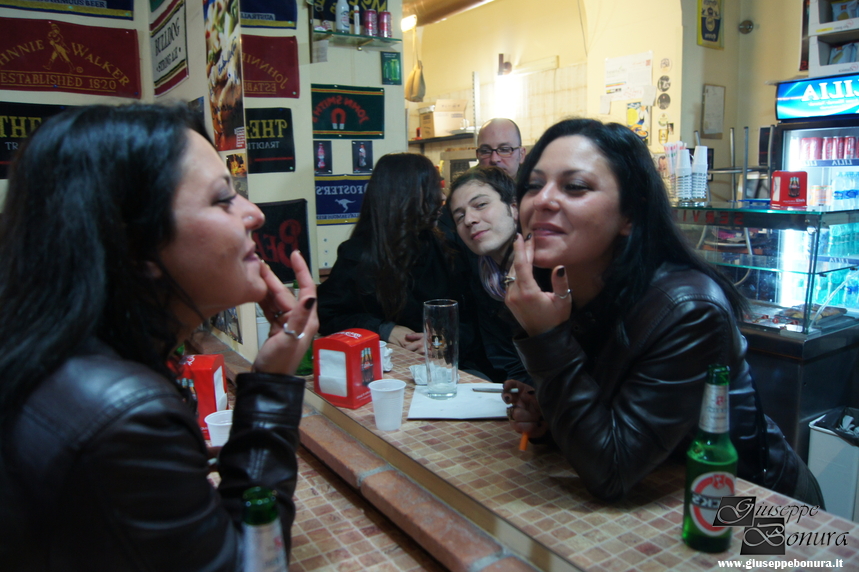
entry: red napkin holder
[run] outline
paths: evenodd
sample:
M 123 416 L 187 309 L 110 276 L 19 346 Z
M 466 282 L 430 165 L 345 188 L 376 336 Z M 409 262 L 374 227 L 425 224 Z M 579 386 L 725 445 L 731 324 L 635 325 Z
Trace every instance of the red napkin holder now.
M 357 409 L 372 400 L 368 385 L 372 380 L 382 379 L 382 367 L 379 335 L 369 330 L 354 328 L 316 339 L 313 344 L 314 360 L 314 391 L 334 405 L 351 409 Z

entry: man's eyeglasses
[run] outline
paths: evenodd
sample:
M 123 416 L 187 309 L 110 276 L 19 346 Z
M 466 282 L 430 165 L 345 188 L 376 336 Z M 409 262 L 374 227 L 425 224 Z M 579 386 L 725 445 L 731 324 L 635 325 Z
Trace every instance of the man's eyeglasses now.
M 490 147 L 482 147 L 477 149 L 477 156 L 480 157 L 486 158 L 491 156 L 493 152 L 497 153 L 500 157 L 504 158 L 511 157 L 514 151 L 520 149 L 521 147 L 500 146 L 502 147 L 494 149 Z

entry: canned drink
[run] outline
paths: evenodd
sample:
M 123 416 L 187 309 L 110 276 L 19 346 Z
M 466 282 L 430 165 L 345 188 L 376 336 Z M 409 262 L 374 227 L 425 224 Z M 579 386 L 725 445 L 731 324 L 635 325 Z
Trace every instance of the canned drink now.
M 818 137 L 805 137 L 800 139 L 800 156 L 802 161 L 822 160 L 822 138 Z
M 844 142 L 845 137 L 835 137 L 835 143 L 834 141 L 835 149 L 833 159 L 844 159 L 845 147 L 845 140 Z
M 822 160 L 832 160 L 837 158 L 836 154 L 837 150 L 837 137 L 824 137 L 822 145 Z
M 852 136 L 846 136 L 842 137 L 843 141 L 843 159 L 856 159 L 856 137 Z
M 387 11 L 383 11 L 378 13 L 378 20 L 379 36 L 381 37 L 388 38 L 392 37 L 391 24 L 391 13 Z
M 371 36 L 377 36 L 377 13 L 375 9 L 366 9 L 363 14 L 364 22 L 364 35 Z

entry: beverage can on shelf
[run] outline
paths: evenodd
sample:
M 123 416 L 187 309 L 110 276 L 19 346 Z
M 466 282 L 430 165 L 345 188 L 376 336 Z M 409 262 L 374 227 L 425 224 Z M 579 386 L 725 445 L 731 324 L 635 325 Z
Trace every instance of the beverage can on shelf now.
M 365 10 L 363 15 L 364 21 L 364 35 L 371 36 L 377 36 L 377 14 L 376 10 L 372 9 Z
M 835 137 L 835 143 L 834 141 L 835 149 L 833 159 L 843 159 L 845 150 L 845 137 Z
M 822 137 L 803 137 L 800 141 L 800 157 L 801 161 L 805 161 L 818 160 L 822 159 Z
M 824 137 L 822 145 L 822 160 L 832 160 L 838 158 L 836 155 L 837 149 L 837 137 Z
M 843 141 L 843 152 L 842 159 L 852 159 L 856 158 L 856 137 L 852 136 L 846 136 L 841 138 Z
M 379 36 L 381 37 L 388 38 L 392 37 L 391 24 L 391 13 L 387 11 L 383 11 L 378 13 L 378 20 Z

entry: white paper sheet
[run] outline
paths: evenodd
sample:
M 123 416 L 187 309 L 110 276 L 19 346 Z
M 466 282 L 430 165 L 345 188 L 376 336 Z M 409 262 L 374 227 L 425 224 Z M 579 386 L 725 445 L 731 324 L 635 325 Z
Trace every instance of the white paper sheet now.
M 500 393 L 488 393 L 474 392 L 472 388 L 481 387 L 500 387 L 500 384 L 490 383 L 481 383 L 475 384 L 468 383 L 458 385 L 456 397 L 445 400 L 438 400 L 428 397 L 426 393 L 426 386 L 416 386 L 413 395 L 407 419 L 486 419 L 507 418 L 506 412 L 507 406 L 504 402 Z

